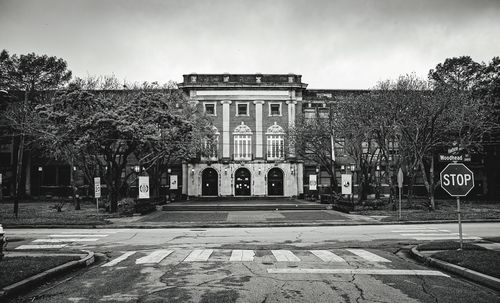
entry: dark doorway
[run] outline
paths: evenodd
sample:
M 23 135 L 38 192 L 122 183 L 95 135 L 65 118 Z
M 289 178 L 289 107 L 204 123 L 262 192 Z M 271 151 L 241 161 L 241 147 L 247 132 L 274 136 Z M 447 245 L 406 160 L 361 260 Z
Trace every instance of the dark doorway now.
M 238 196 L 250 196 L 251 194 L 251 175 L 249 170 L 245 168 L 239 168 L 235 173 L 235 195 Z
M 283 183 L 283 173 L 281 169 L 277 168 L 272 168 L 268 173 L 268 195 L 271 196 L 281 196 L 284 194 Z
M 202 173 L 202 195 L 205 196 L 218 196 L 218 174 L 216 170 L 212 168 L 206 168 Z

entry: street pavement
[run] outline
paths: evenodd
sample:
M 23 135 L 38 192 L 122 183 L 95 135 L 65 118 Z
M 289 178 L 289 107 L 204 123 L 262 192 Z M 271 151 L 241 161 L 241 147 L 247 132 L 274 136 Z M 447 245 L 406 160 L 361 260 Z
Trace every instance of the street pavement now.
M 457 224 L 426 224 L 422 225 L 398 225 L 244 228 L 138 229 L 13 229 L 5 231 L 11 237 L 25 240 L 9 243 L 9 252 L 45 251 L 50 252 L 77 249 L 89 249 L 103 255 L 94 266 L 65 276 L 18 298 L 16 302 L 265 302 L 494 302 L 500 302 L 500 294 L 486 288 L 420 264 L 408 258 L 406 251 L 411 245 L 431 240 L 457 239 Z M 499 236 L 500 223 L 468 223 L 463 226 L 467 241 L 483 242 Z M 50 245 L 45 247 L 26 247 L 26 245 Z

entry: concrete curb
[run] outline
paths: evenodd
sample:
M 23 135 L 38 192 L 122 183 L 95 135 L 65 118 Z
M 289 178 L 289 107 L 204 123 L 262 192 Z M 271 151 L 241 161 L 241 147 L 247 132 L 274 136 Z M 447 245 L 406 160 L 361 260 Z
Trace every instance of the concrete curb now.
M 418 252 L 417 245 L 410 250 L 410 254 L 416 259 L 421 262 L 440 269 L 450 272 L 465 278 L 486 286 L 494 289 L 500 292 L 500 279 L 486 275 L 482 273 L 453 264 L 430 257 L 421 254 L 419 250 Z
M 32 287 L 40 284 L 57 275 L 61 274 L 70 270 L 82 267 L 87 267 L 95 262 L 94 252 L 90 251 L 84 251 L 88 255 L 77 261 L 71 261 L 38 274 L 0 289 L 0 301 L 5 298 L 17 294 L 21 291 L 29 287 Z
M 368 225 L 396 225 L 419 224 L 443 224 L 456 223 L 456 220 L 430 220 L 426 221 L 392 221 L 384 222 L 374 221 L 358 222 L 360 221 L 351 222 L 347 221 L 343 222 L 334 222 L 330 221 L 320 222 L 277 222 L 247 223 L 243 222 L 239 223 L 235 222 L 218 221 L 208 222 L 185 222 L 173 224 L 156 224 L 149 222 L 141 222 L 142 224 L 117 223 L 100 225 L 15 225 L 7 226 L 8 229 L 17 229 L 34 228 L 39 229 L 43 228 L 50 229 L 66 229 L 70 228 L 93 229 L 103 228 L 108 229 L 135 228 L 139 229 L 176 228 L 221 228 L 244 227 L 290 227 L 313 226 L 345 226 Z M 500 219 L 488 219 L 486 220 L 462 220 L 462 223 L 499 223 Z

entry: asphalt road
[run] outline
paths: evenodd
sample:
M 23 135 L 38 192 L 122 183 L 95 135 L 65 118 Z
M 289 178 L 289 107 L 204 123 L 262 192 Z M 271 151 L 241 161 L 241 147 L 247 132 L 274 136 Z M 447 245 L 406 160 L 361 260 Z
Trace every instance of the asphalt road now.
M 9 237 L 23 237 L 25 241 L 13 242 L 8 246 L 11 251 L 21 252 L 22 245 L 64 245 L 60 249 L 87 248 L 103 255 L 93 267 L 69 274 L 20 297 L 15 302 L 307 302 L 500 302 L 500 293 L 422 265 L 408 258 L 405 251 L 410 245 L 436 239 L 454 238 L 458 228 L 455 223 L 430 225 L 395 225 L 263 228 L 165 229 L 59 229 L 7 230 Z M 500 223 L 464 223 L 464 232 L 468 241 L 479 241 L 500 236 Z

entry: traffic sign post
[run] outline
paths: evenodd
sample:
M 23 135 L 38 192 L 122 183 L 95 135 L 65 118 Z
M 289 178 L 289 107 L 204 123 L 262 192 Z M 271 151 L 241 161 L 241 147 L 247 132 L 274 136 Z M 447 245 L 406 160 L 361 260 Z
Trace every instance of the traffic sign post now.
M 96 205 L 97 215 L 99 212 L 99 199 L 101 196 L 101 188 L 100 177 L 95 177 L 94 180 L 94 187 L 95 191 Z
M 460 197 L 466 196 L 474 187 L 474 177 L 473 172 L 462 163 L 449 163 L 443 170 L 440 174 L 441 187 L 450 195 L 457 198 L 457 209 L 459 229 L 460 249 L 464 248 L 463 247 L 462 227 L 461 222 Z
M 398 220 L 401 220 L 401 203 L 402 197 L 403 179 L 404 177 L 402 169 L 400 168 L 398 172 L 397 178 L 399 193 L 399 205 L 398 216 Z

